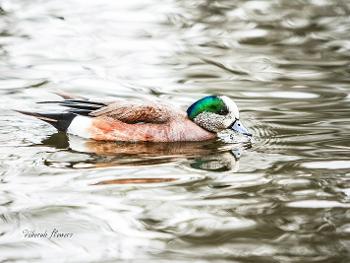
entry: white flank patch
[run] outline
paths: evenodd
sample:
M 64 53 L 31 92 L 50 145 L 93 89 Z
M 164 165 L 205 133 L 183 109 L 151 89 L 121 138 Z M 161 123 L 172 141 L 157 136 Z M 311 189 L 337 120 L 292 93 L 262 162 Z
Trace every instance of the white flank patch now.
M 67 132 L 71 134 L 79 136 L 87 139 L 91 138 L 91 135 L 89 131 L 89 127 L 90 129 L 92 125 L 92 118 L 83 116 L 78 116 L 74 118 L 72 122 L 68 128 Z

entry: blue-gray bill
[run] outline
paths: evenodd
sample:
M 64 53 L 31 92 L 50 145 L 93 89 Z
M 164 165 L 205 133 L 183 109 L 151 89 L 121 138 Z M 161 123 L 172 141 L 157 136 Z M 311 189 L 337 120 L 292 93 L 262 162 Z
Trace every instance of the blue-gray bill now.
M 252 137 L 252 135 L 244 126 L 241 122 L 241 121 L 237 119 L 233 124 L 233 125 L 230 126 L 231 129 L 237 132 L 247 136 Z

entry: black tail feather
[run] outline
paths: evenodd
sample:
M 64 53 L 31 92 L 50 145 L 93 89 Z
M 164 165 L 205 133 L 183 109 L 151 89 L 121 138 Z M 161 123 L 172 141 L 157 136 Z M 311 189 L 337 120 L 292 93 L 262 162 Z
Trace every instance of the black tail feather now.
M 92 111 L 101 108 L 101 106 L 92 104 L 84 103 L 76 103 L 64 102 L 59 105 L 71 108 L 81 109 L 92 110 Z
M 69 126 L 73 120 L 77 115 L 77 114 L 72 112 L 56 113 L 39 113 L 16 110 L 18 112 L 26 115 L 35 117 L 48 123 L 55 127 L 57 130 L 66 132 Z
M 79 114 L 77 115 L 89 116 L 89 113 L 91 113 L 91 110 L 83 109 L 69 109 L 68 111 L 72 113 Z
M 98 102 L 89 100 L 73 99 L 66 99 L 65 102 L 80 103 L 84 103 L 97 105 L 102 106 L 106 106 L 106 104 L 102 102 Z
M 77 99 L 64 99 L 66 100 L 58 101 L 45 101 L 39 102 L 37 103 L 44 104 L 58 104 L 58 105 L 70 108 L 69 112 L 72 112 L 83 115 L 87 115 L 91 112 L 100 108 L 107 105 L 105 103 L 97 102 L 87 100 Z
M 52 101 L 41 101 L 36 103 L 41 104 L 56 104 L 67 103 L 74 104 L 74 103 L 89 104 L 99 106 L 106 106 L 106 104 L 102 102 L 97 102 L 88 100 L 76 99 L 64 99 L 66 100 Z

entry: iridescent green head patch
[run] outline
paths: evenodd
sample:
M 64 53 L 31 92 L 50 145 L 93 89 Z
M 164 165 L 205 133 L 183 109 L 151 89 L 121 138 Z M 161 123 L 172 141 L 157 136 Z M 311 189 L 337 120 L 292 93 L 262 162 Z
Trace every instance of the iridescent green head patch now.
M 223 100 L 218 96 L 208 96 L 199 100 L 194 103 L 187 109 L 187 113 L 188 117 L 192 120 L 199 114 L 203 112 L 210 112 L 215 113 L 221 115 L 225 115 L 228 113 L 228 109 Z

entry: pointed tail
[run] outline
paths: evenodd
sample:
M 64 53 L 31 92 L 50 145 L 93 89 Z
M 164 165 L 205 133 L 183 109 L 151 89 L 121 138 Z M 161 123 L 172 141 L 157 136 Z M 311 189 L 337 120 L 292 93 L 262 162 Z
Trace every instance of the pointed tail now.
M 57 130 L 66 132 L 73 119 L 77 116 L 77 114 L 69 112 L 59 113 L 39 113 L 23 111 L 19 110 L 15 110 L 15 111 L 25 115 L 32 116 L 37 118 L 50 124 L 56 128 Z

